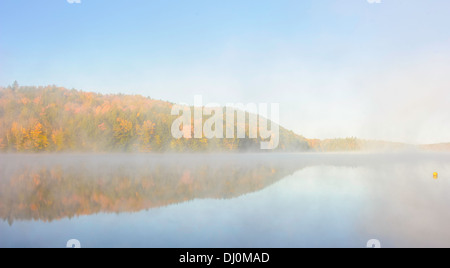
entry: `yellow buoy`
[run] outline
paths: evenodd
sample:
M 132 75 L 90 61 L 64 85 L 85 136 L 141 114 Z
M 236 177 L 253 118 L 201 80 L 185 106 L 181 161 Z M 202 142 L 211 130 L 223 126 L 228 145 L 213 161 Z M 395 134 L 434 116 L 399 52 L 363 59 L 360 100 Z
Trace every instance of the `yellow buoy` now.
M 438 174 L 439 173 L 435 172 L 434 171 L 433 176 L 434 179 L 438 179 Z

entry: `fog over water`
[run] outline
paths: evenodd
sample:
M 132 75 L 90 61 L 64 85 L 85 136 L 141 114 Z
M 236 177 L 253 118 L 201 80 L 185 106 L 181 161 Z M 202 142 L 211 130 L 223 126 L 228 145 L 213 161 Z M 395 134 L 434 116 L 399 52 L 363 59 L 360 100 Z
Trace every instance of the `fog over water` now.
M 450 154 L 357 154 L 176 154 L 149 155 L 145 154 L 63 155 L 0 155 L 0 247 L 20 246 L 41 247 L 64 247 L 68 239 L 79 239 L 83 247 L 328 247 L 364 247 L 368 239 L 379 239 L 384 247 L 450 246 L 449 182 L 450 166 Z M 433 172 L 439 172 L 438 180 L 433 178 Z

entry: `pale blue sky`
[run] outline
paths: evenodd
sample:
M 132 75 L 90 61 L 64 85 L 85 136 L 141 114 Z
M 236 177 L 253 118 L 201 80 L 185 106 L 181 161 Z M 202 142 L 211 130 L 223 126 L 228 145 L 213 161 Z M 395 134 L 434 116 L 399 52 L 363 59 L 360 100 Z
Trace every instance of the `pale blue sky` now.
M 138 94 L 171 101 L 193 103 L 194 95 L 201 94 L 206 102 L 279 102 L 282 125 L 310 138 L 328 138 L 354 136 L 364 138 L 423 143 L 450 141 L 450 43 L 450 0 L 383 0 L 381 4 L 370 4 L 365 0 L 276 0 L 144 0 L 125 1 L 111 0 L 82 0 L 81 4 L 70 4 L 65 0 L 0 0 L 0 85 L 8 85 L 17 79 L 21 85 L 45 85 L 50 84 L 96 92 Z

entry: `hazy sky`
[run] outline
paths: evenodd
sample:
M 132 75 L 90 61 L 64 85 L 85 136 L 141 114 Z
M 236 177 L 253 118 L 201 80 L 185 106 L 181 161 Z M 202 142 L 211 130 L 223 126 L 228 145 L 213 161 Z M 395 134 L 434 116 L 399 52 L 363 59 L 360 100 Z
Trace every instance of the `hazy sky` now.
M 228 102 L 280 102 L 281 124 L 309 138 L 328 138 L 352 136 L 416 143 L 450 142 L 450 0 L 384 0 L 379 4 L 369 4 L 367 0 L 269 0 L 135 0 L 131 1 L 81 0 L 81 4 L 70 4 L 65 0 L 0 0 L 0 85 L 8 85 L 17 79 L 21 85 L 55 85 L 105 93 L 140 94 L 154 98 L 180 102 L 193 103 L 195 94 L 202 94 L 205 101 L 224 104 Z

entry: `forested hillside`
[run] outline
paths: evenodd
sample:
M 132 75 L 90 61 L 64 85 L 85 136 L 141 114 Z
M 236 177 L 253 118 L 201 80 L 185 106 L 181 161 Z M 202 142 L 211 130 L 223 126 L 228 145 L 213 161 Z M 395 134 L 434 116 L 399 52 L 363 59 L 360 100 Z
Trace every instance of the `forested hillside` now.
M 15 84 L 6 88 L 0 87 L 0 151 L 7 152 L 56 152 L 65 151 L 88 152 L 159 152 L 172 151 L 176 152 L 187 151 L 232 151 L 259 150 L 261 139 L 183 139 L 174 139 L 171 134 L 172 123 L 176 116 L 171 116 L 172 103 L 153 99 L 137 95 L 106 95 L 67 89 L 55 86 L 39 87 L 20 87 Z M 290 151 L 302 151 L 310 149 L 306 139 L 280 127 L 280 142 L 277 150 Z
M 172 122 L 178 117 L 171 115 L 172 103 L 138 95 L 105 95 L 53 86 L 41 87 L 20 87 L 16 84 L 6 87 L 0 87 L 0 152 L 162 152 L 213 152 L 236 151 L 260 151 L 261 139 L 250 139 L 247 113 L 246 138 L 218 139 L 174 139 L 171 133 Z M 294 152 L 313 151 L 323 152 L 392 150 L 397 151 L 414 149 L 432 151 L 450 151 L 450 144 L 434 144 L 418 146 L 382 141 L 361 140 L 356 138 L 330 139 L 323 140 L 313 139 L 306 139 L 280 126 L 280 142 L 276 151 L 290 151 Z M 209 117 L 204 117 L 205 122 Z

